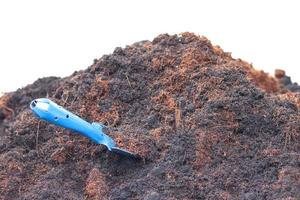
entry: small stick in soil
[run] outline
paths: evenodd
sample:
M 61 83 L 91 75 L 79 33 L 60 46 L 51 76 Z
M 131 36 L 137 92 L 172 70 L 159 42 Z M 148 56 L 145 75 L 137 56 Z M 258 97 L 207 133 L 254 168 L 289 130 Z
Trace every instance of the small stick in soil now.
M 39 120 L 36 134 L 36 149 L 38 155 L 38 146 L 39 132 L 40 122 Z
M 73 104 L 77 99 L 77 94 L 72 101 L 71 103 L 71 107 Z
M 291 134 L 289 133 L 285 133 L 285 143 L 284 148 L 288 148 L 287 147 L 291 142 Z
M 63 106 L 65 106 L 69 98 L 69 93 L 66 98 L 65 100 L 64 98 Z
M 126 78 L 130 87 L 132 88 L 132 86 L 128 77 L 128 75 L 129 74 L 125 73 Z
M 181 110 L 179 106 L 176 106 L 175 109 L 175 126 L 178 131 L 182 126 L 182 117 Z

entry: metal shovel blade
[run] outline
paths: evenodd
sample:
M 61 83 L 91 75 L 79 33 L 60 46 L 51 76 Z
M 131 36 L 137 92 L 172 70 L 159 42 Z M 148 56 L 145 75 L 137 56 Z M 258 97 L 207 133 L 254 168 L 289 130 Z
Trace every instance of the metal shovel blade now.
M 137 154 L 132 153 L 123 149 L 117 147 L 113 147 L 112 146 L 111 151 L 119 155 L 129 157 L 129 158 L 140 159 L 140 156 Z

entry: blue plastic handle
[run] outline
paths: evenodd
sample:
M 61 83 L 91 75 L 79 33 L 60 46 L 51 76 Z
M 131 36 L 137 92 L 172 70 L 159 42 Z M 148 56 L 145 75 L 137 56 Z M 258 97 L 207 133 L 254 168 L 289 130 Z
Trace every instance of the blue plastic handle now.
M 108 150 L 120 154 L 133 157 L 137 157 L 137 155 L 129 152 L 120 148 L 116 147 L 116 144 L 112 138 L 105 134 L 103 128 L 105 127 L 103 124 L 94 122 L 90 123 L 84 120 L 50 100 L 45 98 L 34 99 L 30 104 L 30 107 L 34 114 L 39 118 L 55 125 L 72 130 L 81 134 L 89 138 L 98 144 L 102 144 L 106 146 Z

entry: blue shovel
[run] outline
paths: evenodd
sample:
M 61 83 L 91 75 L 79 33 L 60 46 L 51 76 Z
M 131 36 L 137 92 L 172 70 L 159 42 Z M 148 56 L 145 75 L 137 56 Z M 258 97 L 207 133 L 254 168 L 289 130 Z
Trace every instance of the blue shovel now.
M 81 134 L 87 137 L 92 140 L 96 143 L 105 145 L 109 151 L 125 156 L 134 158 L 138 158 L 138 155 L 117 147 L 116 144 L 112 138 L 105 134 L 103 128 L 105 127 L 103 124 L 94 122 L 90 123 L 84 120 L 50 100 L 45 98 L 34 99 L 30 104 L 31 109 L 37 117 L 48 122 L 64 128 L 72 130 Z

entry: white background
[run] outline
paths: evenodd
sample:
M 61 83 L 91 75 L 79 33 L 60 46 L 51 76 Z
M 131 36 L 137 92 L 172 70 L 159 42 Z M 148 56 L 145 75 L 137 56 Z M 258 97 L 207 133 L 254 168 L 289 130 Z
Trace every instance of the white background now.
M 300 82 L 300 59 L 299 55 L 300 41 L 300 8 L 297 1 L 263 1 L 259 0 L 243 1 L 194 1 L 190 0 L 180 1 L 170 0 L 144 1 L 140 0 L 100 1 L 53 0 L 49 1 L 33 0 L 0 0 L 0 92 L 11 91 L 31 83 L 38 78 L 51 75 L 60 76 L 70 75 L 74 70 L 84 69 L 92 63 L 94 58 L 99 58 L 104 54 L 112 53 L 115 47 L 128 45 L 141 40 L 151 40 L 159 34 L 164 33 L 172 34 L 187 31 L 206 36 L 215 45 L 220 45 L 226 52 L 232 52 L 233 57 L 242 59 L 252 63 L 258 69 L 262 69 L 273 74 L 275 68 L 284 68 L 294 81 Z

